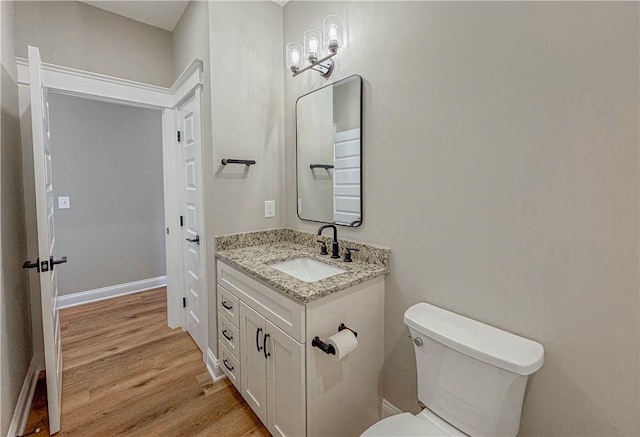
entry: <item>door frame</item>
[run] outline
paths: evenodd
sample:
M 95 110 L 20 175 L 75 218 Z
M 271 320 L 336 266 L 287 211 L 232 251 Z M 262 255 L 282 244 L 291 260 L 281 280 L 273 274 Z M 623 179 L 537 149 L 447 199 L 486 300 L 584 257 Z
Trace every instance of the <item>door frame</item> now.
M 167 323 L 169 327 L 186 329 L 186 320 L 182 306 L 182 294 L 180 287 L 181 264 L 179 254 L 179 233 L 177 192 L 176 187 L 178 183 L 177 162 L 176 114 L 178 106 L 195 93 L 198 104 L 201 105 L 201 97 L 203 86 L 203 60 L 193 59 L 170 88 L 163 87 L 47 63 L 42 63 L 44 85 L 51 93 L 68 95 L 126 105 L 160 110 L 162 116 L 163 170 L 165 212 L 167 284 Z M 206 277 L 207 255 L 205 220 L 203 227 L 204 284 L 202 310 L 205 338 L 205 344 L 208 344 L 208 294 Z M 42 335 L 41 322 L 32 317 L 32 327 L 34 339 L 34 357 L 43 369 L 44 359 L 39 350 L 42 346 Z M 26 58 L 16 57 L 18 77 L 18 85 L 29 87 L 29 64 Z M 25 201 L 32 202 L 28 192 L 32 182 L 25 186 Z M 32 174 L 26 171 L 23 179 L 32 178 Z M 31 296 L 34 292 L 33 287 L 34 281 L 30 279 Z M 35 241 L 34 236 L 27 235 L 27 241 Z M 28 256 L 32 256 L 33 247 L 28 247 Z M 203 360 L 207 362 L 206 350 L 203 354 Z M 31 141 L 29 136 L 22 141 Z M 201 130 L 205 127 L 201 121 Z M 30 227 L 27 222 L 27 234 Z

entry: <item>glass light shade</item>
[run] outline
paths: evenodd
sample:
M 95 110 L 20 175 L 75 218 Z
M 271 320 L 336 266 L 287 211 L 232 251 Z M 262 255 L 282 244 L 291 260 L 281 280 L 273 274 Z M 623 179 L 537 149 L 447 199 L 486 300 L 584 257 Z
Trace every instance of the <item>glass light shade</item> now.
M 302 45 L 297 42 L 291 42 L 286 45 L 286 55 L 287 65 L 293 72 L 298 70 L 302 67 L 303 59 L 302 61 L 303 52 Z
M 329 52 L 334 53 L 340 48 L 344 47 L 344 27 L 343 18 L 338 15 L 329 15 L 323 19 L 324 41 L 324 47 L 326 47 Z
M 314 30 L 308 30 L 303 34 L 304 44 L 304 54 L 305 58 L 309 61 L 315 61 L 323 56 L 322 53 L 322 36 L 320 31 Z

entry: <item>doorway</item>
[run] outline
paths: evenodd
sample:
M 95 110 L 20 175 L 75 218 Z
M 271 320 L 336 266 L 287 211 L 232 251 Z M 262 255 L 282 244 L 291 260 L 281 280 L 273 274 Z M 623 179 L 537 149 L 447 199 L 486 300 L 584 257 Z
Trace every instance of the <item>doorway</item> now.
M 50 92 L 49 99 L 55 232 L 58 252 L 70 260 L 58 270 L 58 308 L 64 308 L 117 295 L 121 295 L 166 285 L 166 275 L 162 139 L 162 114 L 159 110 L 130 106 Z
M 181 236 L 178 223 L 183 194 L 179 188 L 181 171 L 177 160 L 179 133 L 176 139 L 179 109 L 192 97 L 194 102 L 192 116 L 199 131 L 191 136 L 201 138 L 200 105 L 202 62 L 194 59 L 171 89 L 70 69 L 40 62 L 39 49 L 29 46 L 29 60 L 17 58 L 23 150 L 23 163 L 34 163 L 33 168 L 25 164 L 24 174 L 27 221 L 28 256 L 36 259 L 45 242 L 49 250 L 55 240 L 52 211 L 54 201 L 51 183 L 51 154 L 47 145 L 50 125 L 48 94 L 63 94 L 81 97 L 85 99 L 162 110 L 162 131 L 164 203 L 165 254 L 167 271 L 167 324 L 170 328 L 181 327 L 187 331 L 188 294 L 182 285 L 182 267 L 185 262 L 179 249 Z M 54 269 L 53 255 L 47 265 L 30 271 L 30 276 L 34 346 L 34 360 L 38 365 L 37 372 L 45 367 L 61 368 L 59 347 L 43 347 L 59 341 L 60 324 L 56 323 L 59 304 L 56 287 L 40 287 L 42 279 L 47 285 Z M 192 302 L 198 305 L 199 323 L 197 327 L 201 330 L 195 338 L 206 363 L 207 355 L 202 349 L 207 343 L 207 291 L 201 290 L 199 300 Z M 54 412 L 52 432 L 57 432 L 59 425 L 59 409 L 61 386 L 60 376 L 57 383 L 48 386 L 49 396 L 50 412 Z M 104 288 L 90 290 L 76 298 L 83 303 L 93 302 L 115 295 L 104 296 Z M 206 284 L 206 250 L 198 253 L 199 278 Z M 193 166 L 201 176 L 202 158 L 195 155 L 191 158 Z M 203 219 L 198 223 L 200 239 L 207 242 Z M 58 206 L 70 204 L 71 200 L 60 199 Z M 90 267 L 99 268 L 100 262 L 94 262 Z M 38 234 L 47 236 L 47 243 Z M 100 254 L 96 252 L 92 258 L 97 258 Z M 52 320 L 50 310 L 56 315 Z M 118 175 L 107 175 L 112 179 Z M 68 259 L 70 265 L 74 260 Z

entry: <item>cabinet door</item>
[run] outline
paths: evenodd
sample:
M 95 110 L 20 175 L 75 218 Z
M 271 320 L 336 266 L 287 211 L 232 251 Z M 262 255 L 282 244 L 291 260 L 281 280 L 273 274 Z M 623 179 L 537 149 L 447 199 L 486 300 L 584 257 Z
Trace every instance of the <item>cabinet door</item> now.
M 270 322 L 266 320 L 266 330 L 268 338 L 266 344 L 268 357 L 266 362 L 267 376 L 267 398 L 268 402 L 267 415 L 267 427 L 273 436 L 306 436 L 306 412 L 305 381 L 304 377 L 305 369 L 304 346 L 285 333 Z
M 265 323 L 265 319 L 260 315 L 241 301 L 239 302 L 240 328 L 240 333 L 241 339 L 240 343 L 241 379 L 241 394 L 263 423 L 266 423 L 267 416 L 266 367 L 264 349 Z

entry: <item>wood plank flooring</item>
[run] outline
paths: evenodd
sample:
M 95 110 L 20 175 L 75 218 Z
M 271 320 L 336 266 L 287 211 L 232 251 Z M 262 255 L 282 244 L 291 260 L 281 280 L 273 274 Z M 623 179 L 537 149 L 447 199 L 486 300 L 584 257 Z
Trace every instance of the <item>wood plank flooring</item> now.
M 104 436 L 121 435 L 144 436 L 269 436 L 268 431 L 228 380 L 224 379 L 214 384 L 206 371 L 200 351 L 188 334 L 179 329 L 171 330 L 166 325 L 166 289 L 158 289 L 62 310 L 61 317 L 64 368 L 63 373 L 62 414 L 60 436 Z M 39 435 L 48 435 L 46 400 L 36 396 L 24 436 L 34 434 L 39 427 Z

